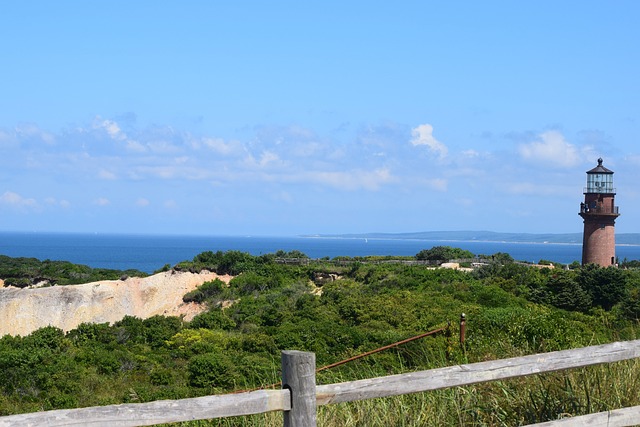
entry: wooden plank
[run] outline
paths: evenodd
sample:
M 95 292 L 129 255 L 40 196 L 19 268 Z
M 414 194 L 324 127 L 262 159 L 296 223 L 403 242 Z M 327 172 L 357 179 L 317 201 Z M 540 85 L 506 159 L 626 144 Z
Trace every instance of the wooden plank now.
M 162 423 L 207 419 L 256 414 L 273 411 L 291 410 L 289 390 L 263 390 L 245 393 L 210 396 L 177 400 L 164 400 L 147 403 L 114 405 L 65 410 L 57 410 L 0 417 L 0 426 L 79 426 L 112 427 L 146 426 Z
M 640 357 L 640 340 L 635 340 L 582 348 L 437 369 L 432 370 L 315 387 L 316 404 L 320 405 L 413 393 L 503 379 L 626 360 Z M 276 390 L 263 390 L 245 393 L 135 404 L 128 404 L 24 414 L 0 417 L 0 426 L 112 426 L 140 426 L 174 422 L 248 415 L 280 410 L 290 412 L 292 395 L 289 389 Z M 544 424 L 539 425 L 626 426 L 640 424 L 640 407 L 633 407 L 563 420 L 554 421 L 561 424 Z M 315 355 L 312 361 L 303 364 L 302 376 L 313 377 L 311 384 L 315 383 Z M 308 403 L 314 399 L 304 398 Z M 569 424 L 575 420 L 580 420 L 575 424 Z
M 640 340 L 635 340 L 561 351 L 462 365 L 404 374 L 326 385 L 316 386 L 317 404 L 322 405 L 406 394 L 466 385 L 580 367 L 631 359 L 640 357 Z
M 524 427 L 623 427 L 640 425 L 640 406 L 619 409 L 580 416 L 566 418 L 559 420 L 551 421 L 529 425 Z
M 316 427 L 317 408 L 316 401 L 316 361 L 315 354 L 310 352 L 294 351 L 283 351 L 281 356 L 282 364 L 282 387 L 290 390 L 291 394 L 291 409 L 283 413 L 284 421 L 284 427 Z

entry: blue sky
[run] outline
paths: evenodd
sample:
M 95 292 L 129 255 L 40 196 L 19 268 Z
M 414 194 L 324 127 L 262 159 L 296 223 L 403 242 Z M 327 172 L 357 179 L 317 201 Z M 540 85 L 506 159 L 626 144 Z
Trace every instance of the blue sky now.
M 234 235 L 283 235 L 362 232 L 407 232 L 437 230 L 486 230 L 512 232 L 578 232 L 583 229 L 578 213 L 587 171 L 603 156 L 605 166 L 615 171 L 616 199 L 622 214 L 616 225 L 617 232 L 639 232 L 640 132 L 640 1 L 441 2 L 431 1 L 380 2 L 216 1 L 155 2 L 147 1 L 26 1 L 0 3 L 0 212 L 3 231 L 36 231 Z

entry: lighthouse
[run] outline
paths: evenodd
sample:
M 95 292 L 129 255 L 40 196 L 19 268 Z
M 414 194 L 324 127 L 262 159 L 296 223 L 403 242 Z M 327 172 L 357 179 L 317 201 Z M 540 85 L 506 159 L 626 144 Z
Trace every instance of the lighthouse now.
M 614 265 L 616 261 L 615 252 L 615 221 L 619 214 L 618 206 L 615 206 L 615 198 L 616 190 L 613 183 L 613 176 L 614 172 L 603 166 L 603 160 L 599 157 L 597 166 L 587 172 L 587 185 L 584 191 L 584 202 L 581 202 L 579 215 L 583 218 L 584 225 L 582 255 L 582 265 L 593 263 L 604 267 Z

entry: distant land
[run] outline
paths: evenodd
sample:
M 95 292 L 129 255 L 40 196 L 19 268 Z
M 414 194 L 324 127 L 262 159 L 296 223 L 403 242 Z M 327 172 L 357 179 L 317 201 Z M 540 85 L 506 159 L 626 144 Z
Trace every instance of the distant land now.
M 582 233 L 539 234 L 525 233 L 509 233 L 486 231 L 425 231 L 424 232 L 390 233 L 335 234 L 333 235 L 325 234 L 316 235 L 312 236 L 308 235 L 304 237 L 349 238 L 392 239 L 408 239 L 438 241 L 476 241 L 499 242 L 522 243 L 547 243 L 570 244 L 582 244 Z M 616 236 L 616 244 L 633 245 L 640 245 L 640 233 L 618 233 Z

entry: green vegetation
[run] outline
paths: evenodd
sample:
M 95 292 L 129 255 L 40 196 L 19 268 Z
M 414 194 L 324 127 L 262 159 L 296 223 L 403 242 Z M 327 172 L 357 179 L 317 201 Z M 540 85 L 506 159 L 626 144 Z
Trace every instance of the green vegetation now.
M 421 260 L 444 261 L 448 261 L 454 259 L 466 259 L 475 258 L 474 254 L 467 250 L 460 249 L 447 246 L 435 246 L 430 249 L 426 249 L 421 251 L 416 255 L 416 259 Z
M 13 258 L 0 254 L 0 279 L 4 280 L 6 286 L 25 287 L 38 284 L 53 285 L 65 285 L 85 283 L 101 280 L 115 280 L 131 276 L 144 277 L 148 275 L 138 270 L 128 270 L 124 271 L 89 267 L 84 265 L 79 265 L 64 261 L 39 260 L 35 258 Z
M 188 323 L 178 318 L 157 316 L 144 320 L 128 317 L 114 324 L 83 324 L 66 334 L 54 327 L 43 328 L 25 337 L 6 336 L 0 339 L 0 414 L 189 397 L 256 388 L 279 382 L 280 350 L 295 349 L 315 352 L 319 367 L 456 322 L 462 312 L 467 313 L 467 338 L 464 349 L 458 345 L 457 328 L 317 374 L 317 381 L 324 384 L 467 363 L 639 338 L 640 298 L 640 271 L 589 266 L 568 270 L 533 267 L 514 263 L 506 254 L 498 254 L 490 264 L 471 272 L 433 268 L 426 264 L 391 262 L 383 257 L 311 261 L 301 253 L 283 253 L 258 256 L 234 252 L 205 252 L 175 267 L 182 270 L 199 271 L 205 269 L 235 276 L 228 286 L 217 279 L 184 296 L 184 300 L 206 304 L 209 309 Z M 576 415 L 639 404 L 640 364 L 639 360 L 615 364 L 399 397 L 320 407 L 319 426 L 519 425 L 554 419 L 561 414 Z M 281 426 L 281 413 L 185 424 L 237 426 L 246 425 Z M 298 263 L 283 263 L 282 259 L 300 259 Z

